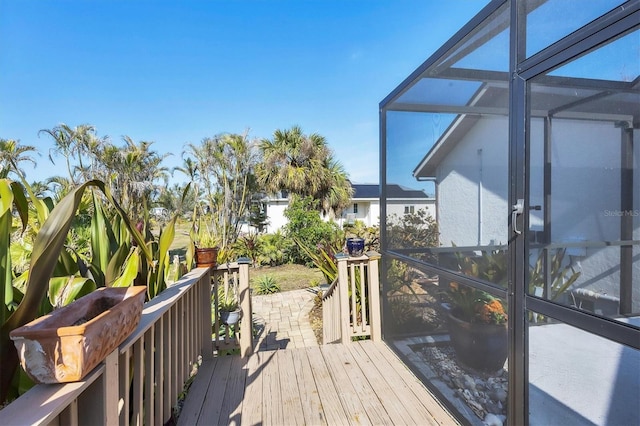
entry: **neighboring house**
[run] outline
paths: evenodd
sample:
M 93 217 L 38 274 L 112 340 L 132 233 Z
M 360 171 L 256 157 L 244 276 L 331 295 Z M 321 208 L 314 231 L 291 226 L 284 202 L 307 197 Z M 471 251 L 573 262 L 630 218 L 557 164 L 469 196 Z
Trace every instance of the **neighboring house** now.
M 380 222 L 380 186 L 377 184 L 353 184 L 354 194 L 351 204 L 336 221 L 341 225 L 352 223 L 356 220 L 363 222 L 367 226 L 377 226 Z M 387 213 L 390 215 L 396 215 L 400 216 L 406 214 L 413 213 L 421 209 L 426 209 L 431 216 L 436 217 L 435 200 L 423 191 L 409 188 L 395 184 L 387 184 Z
M 619 188 L 624 178 L 621 174 L 620 142 L 624 128 L 611 121 L 592 121 L 587 123 L 569 119 L 557 119 L 553 121 L 554 143 L 548 158 L 544 158 L 544 146 L 545 121 L 541 118 L 532 118 L 529 138 L 531 157 L 530 184 L 530 203 L 533 208 L 529 213 L 529 231 L 531 244 L 544 243 L 545 222 L 549 224 L 549 241 L 558 247 L 566 246 L 568 256 L 577 271 L 583 273 L 574 286 L 614 300 L 619 299 L 620 275 L 620 249 L 594 245 L 593 241 L 615 242 L 621 239 L 621 211 L 621 192 L 610 188 Z M 508 158 L 508 117 L 460 115 L 450 126 L 414 170 L 414 178 L 433 180 L 436 186 L 437 214 L 441 244 L 448 247 L 453 242 L 458 246 L 477 246 L 505 244 L 508 239 Z M 632 210 L 632 233 L 634 241 L 640 239 L 640 219 L 637 210 Z M 551 164 L 550 186 L 546 195 L 544 188 L 544 162 Z M 640 276 L 640 261 L 636 255 L 632 265 L 633 276 Z M 633 156 L 637 162 L 640 158 L 640 143 L 635 140 Z M 640 306 L 640 294 L 636 293 L 632 302 L 636 309 Z M 549 217 L 544 217 L 544 198 L 549 202 Z M 630 180 L 638 182 L 640 171 L 636 168 Z M 574 208 L 579 204 L 582 212 L 599 212 L 599 214 L 581 214 Z M 585 144 L 584 140 L 598 140 L 598 144 Z M 496 97 L 496 93 L 487 90 L 484 95 Z
M 380 186 L 376 184 L 352 184 L 354 195 L 349 206 L 335 221 L 340 225 L 352 223 L 356 220 L 363 222 L 367 226 L 379 226 L 380 212 Z M 387 185 L 388 197 L 388 214 L 395 214 L 399 216 L 404 214 L 413 213 L 421 209 L 426 209 L 430 215 L 436 218 L 435 199 L 421 190 L 410 189 L 400 185 Z M 290 202 L 287 196 L 279 193 L 274 196 L 265 198 L 268 219 L 269 223 L 266 230 L 267 233 L 272 233 L 282 228 L 287 222 L 284 212 Z M 324 219 L 329 220 L 328 216 Z
M 287 222 L 287 219 L 284 214 L 285 209 L 289 206 L 289 199 L 286 193 L 279 192 L 277 194 L 263 198 L 263 201 L 266 208 L 267 224 L 266 229 L 266 233 L 274 233 L 281 229 Z

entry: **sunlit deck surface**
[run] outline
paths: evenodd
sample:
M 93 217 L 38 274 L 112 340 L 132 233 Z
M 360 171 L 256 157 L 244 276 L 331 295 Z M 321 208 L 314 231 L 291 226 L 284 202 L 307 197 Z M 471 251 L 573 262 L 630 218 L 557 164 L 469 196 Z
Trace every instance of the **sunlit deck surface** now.
M 362 341 L 347 345 L 340 344 L 259 352 L 246 359 L 236 356 L 223 356 L 204 362 L 190 389 L 178 421 L 180 425 L 240 424 L 245 425 L 325 425 L 360 424 L 449 425 L 457 423 L 424 386 L 384 343 Z

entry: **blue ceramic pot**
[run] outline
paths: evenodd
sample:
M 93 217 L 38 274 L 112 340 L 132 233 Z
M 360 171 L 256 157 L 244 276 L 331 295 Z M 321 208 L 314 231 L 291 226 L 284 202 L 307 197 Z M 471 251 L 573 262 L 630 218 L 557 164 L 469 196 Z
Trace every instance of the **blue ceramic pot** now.
M 346 244 L 349 255 L 355 257 L 363 255 L 365 242 L 363 238 L 347 238 Z

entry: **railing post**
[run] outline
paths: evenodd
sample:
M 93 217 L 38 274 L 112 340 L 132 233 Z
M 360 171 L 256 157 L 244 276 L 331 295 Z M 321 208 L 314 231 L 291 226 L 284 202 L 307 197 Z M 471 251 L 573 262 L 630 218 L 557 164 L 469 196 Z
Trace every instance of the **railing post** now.
M 211 281 L 211 269 L 201 277 L 198 283 L 199 289 L 200 291 L 201 307 L 203 314 L 200 319 L 202 322 L 202 332 L 200 346 L 203 360 L 212 359 L 213 357 L 212 330 L 212 324 Z
M 380 297 L 379 264 L 380 254 L 374 251 L 365 253 L 369 259 L 368 276 L 368 287 L 369 293 L 368 298 L 370 302 L 369 311 L 371 322 L 371 341 L 381 341 L 381 320 Z
M 338 291 L 340 302 L 339 311 L 340 309 L 340 321 L 341 337 L 340 341 L 343 343 L 351 343 L 351 320 L 349 303 L 350 301 L 348 294 L 349 279 L 348 274 L 348 257 L 343 254 L 336 254 L 336 258 L 338 269 Z
M 251 263 L 250 258 L 242 257 L 237 260 L 239 272 L 238 294 L 240 307 L 243 314 L 243 319 L 240 323 L 240 348 L 241 356 L 244 357 L 251 355 L 253 351 L 252 309 L 249 281 L 249 264 Z
M 120 398 L 119 393 L 119 349 L 117 348 L 105 358 L 105 368 L 103 380 L 104 416 L 104 425 L 114 425 L 119 424 L 119 402 Z

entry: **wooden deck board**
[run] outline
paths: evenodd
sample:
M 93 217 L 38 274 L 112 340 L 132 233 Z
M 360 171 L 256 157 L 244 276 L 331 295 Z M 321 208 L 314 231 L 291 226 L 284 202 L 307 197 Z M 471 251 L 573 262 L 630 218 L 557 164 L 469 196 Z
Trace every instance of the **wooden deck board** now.
M 299 351 L 289 351 L 293 356 L 294 369 L 297 378 L 300 394 L 304 396 L 304 402 L 302 406 L 305 425 L 327 425 L 326 419 L 314 377 L 312 372 L 310 363 L 308 358 L 307 351 L 297 350 Z
M 285 424 L 284 422 L 280 382 L 278 366 L 279 362 L 279 358 L 276 351 L 274 351 L 268 362 L 263 364 L 263 396 L 262 396 L 264 408 L 263 409 L 264 424 L 267 426 L 274 425 L 281 425 Z
M 267 356 L 265 352 L 257 352 L 247 360 L 247 369 L 245 395 L 242 407 L 242 424 L 251 425 L 257 425 L 262 424 L 263 415 L 262 412 L 263 407 L 262 398 L 262 388 L 263 384 L 262 365 L 265 357 Z
M 389 383 L 386 370 L 380 371 L 373 361 L 369 357 L 360 344 L 355 345 L 348 345 L 347 347 L 356 362 L 365 373 L 366 371 L 366 376 L 372 388 L 383 405 L 386 411 L 395 424 L 410 425 L 415 425 L 418 419 L 413 418 L 411 412 L 407 408 L 404 402 L 402 394 L 396 393 L 393 386 Z
M 232 425 L 240 425 L 246 378 L 246 359 L 235 356 L 232 361 L 227 389 L 225 393 L 220 416 L 220 423 Z
M 319 347 L 307 348 L 307 353 L 322 405 L 326 418 L 328 424 L 333 425 L 348 425 L 347 416 L 338 396 L 335 385 L 328 371 L 322 354 Z
M 379 371 L 384 373 L 386 380 L 392 388 L 397 398 L 401 398 L 402 403 L 406 410 L 412 417 L 414 423 L 421 419 L 423 424 L 434 425 L 436 424 L 430 412 L 424 407 L 420 401 L 420 396 L 415 394 L 412 389 L 398 373 L 394 366 L 393 358 L 390 360 L 384 357 L 381 352 L 377 350 L 376 345 L 370 345 L 362 343 L 361 348 L 370 358 Z M 423 388 L 423 392 L 427 391 Z M 396 354 L 393 354 L 394 359 Z
M 210 385 L 210 383 L 218 358 L 212 358 L 214 359 L 206 360 L 199 368 L 198 373 L 194 381 L 189 389 L 189 398 L 186 399 L 182 408 L 182 413 L 179 418 L 178 425 L 192 425 L 197 423 L 201 408 L 202 407 Z
M 454 420 L 421 383 L 384 343 L 357 342 L 350 345 L 337 344 L 315 347 L 259 352 L 244 360 L 238 356 L 225 356 L 203 364 L 186 398 L 178 424 L 290 425 L 337 425 L 360 424 L 435 425 L 456 424 Z
M 224 356 L 219 358 L 213 373 L 207 394 L 205 398 L 197 424 L 224 424 L 220 422 L 220 416 L 222 409 L 222 405 L 227 388 L 230 370 L 233 358 L 229 356 Z
M 292 355 L 292 351 L 281 350 L 277 351 L 280 381 L 282 400 L 283 412 L 286 424 L 299 425 L 305 424 L 301 395 L 297 379 Z
M 349 347 L 359 345 L 340 345 L 330 350 L 337 358 L 337 362 L 341 361 L 348 379 L 352 384 L 372 425 L 388 425 L 393 423 L 392 417 L 388 413 L 386 409 L 370 383 L 364 372 L 363 366 L 359 364 L 359 360 L 353 357 L 352 353 L 350 352 Z
M 450 414 L 435 398 L 425 387 L 423 383 L 401 362 L 396 354 L 387 345 L 376 345 L 371 342 L 363 342 L 363 347 L 372 351 L 377 351 L 383 359 L 387 360 L 390 366 L 398 375 L 400 379 L 413 393 L 422 407 L 429 413 L 431 420 L 431 424 L 447 425 L 451 423 L 453 419 Z
M 337 353 L 339 346 L 326 345 L 321 348 L 322 352 L 326 359 L 326 364 L 333 379 L 341 402 L 348 416 L 349 423 L 353 425 L 366 425 L 371 424 L 366 411 L 360 399 L 360 396 L 354 384 L 349 378 L 345 369 L 344 360 L 340 359 Z

